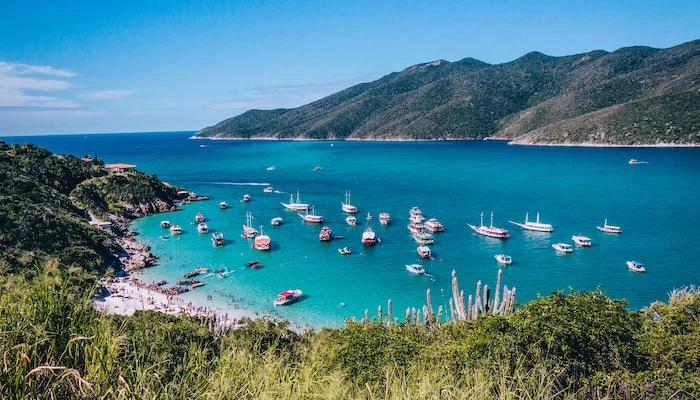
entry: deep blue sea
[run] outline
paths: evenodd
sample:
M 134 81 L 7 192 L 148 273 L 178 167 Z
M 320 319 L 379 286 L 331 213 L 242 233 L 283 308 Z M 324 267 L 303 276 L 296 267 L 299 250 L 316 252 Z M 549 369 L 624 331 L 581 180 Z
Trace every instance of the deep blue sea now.
M 187 204 L 182 212 L 149 216 L 132 224 L 160 258 L 159 265 L 143 272 L 141 280 L 179 280 L 183 273 L 200 266 L 233 271 L 225 280 L 214 276 L 203 279 L 207 285 L 183 296 L 205 303 L 208 293 L 221 303 L 229 300 L 220 293 L 230 294 L 250 310 L 271 311 L 274 295 L 287 288 L 301 288 L 307 297 L 291 306 L 275 308 L 273 312 L 299 325 L 340 326 L 345 317 L 362 317 L 366 308 L 373 315 L 392 298 L 395 314 L 402 318 L 406 307 L 422 307 L 426 289 L 431 288 L 434 305 L 448 308 L 451 270 L 456 270 L 464 293 L 472 293 L 478 280 L 494 288 L 498 269 L 503 268 L 503 283 L 517 288 L 517 301 L 522 303 L 557 290 L 602 290 L 611 298 L 627 298 L 630 308 L 638 309 L 656 300 L 666 300 L 670 290 L 700 282 L 700 148 L 596 148 L 511 146 L 502 141 L 424 142 L 266 141 L 219 141 L 187 140 L 193 132 L 9 137 L 1 139 L 9 143 L 33 142 L 54 152 L 81 156 L 95 153 L 107 162 L 134 163 L 141 170 L 214 200 Z M 443 222 L 446 232 L 435 235 L 434 259 L 421 262 L 431 276 L 410 276 L 404 264 L 420 262 L 407 228 L 409 209 L 414 206 Z M 279 205 L 299 190 L 303 202 L 311 204 L 340 239 L 329 243 L 318 242 L 319 225 L 309 224 Z M 273 241 L 272 252 L 262 254 L 250 248 L 250 242 L 239 236 L 248 210 Z M 478 224 L 480 213 L 495 215 L 494 225 L 509 229 L 512 238 L 504 241 L 477 236 L 465 223 Z M 230 241 L 224 248 L 212 248 L 209 235 L 198 235 L 192 222 L 197 211 L 205 214 L 210 229 L 223 232 Z M 556 227 L 552 234 L 538 234 L 522 231 L 507 220 L 522 221 L 527 212 Z M 592 248 L 576 248 L 572 254 L 557 255 L 550 245 L 557 242 L 571 243 L 574 233 L 592 237 Z M 375 216 L 372 224 L 382 241 L 375 248 L 364 248 L 360 241 L 367 211 Z M 358 227 L 348 227 L 340 207 L 347 189 L 352 192 L 352 203 L 360 209 Z M 182 225 L 185 231 L 180 238 L 160 240 L 168 232 L 158 225 L 163 218 Z M 624 229 L 621 235 L 602 234 L 595 228 L 605 220 Z M 629 272 L 624 262 L 634 259 L 646 264 L 647 273 Z M 493 257 L 500 252 L 513 256 L 513 265 L 501 268 Z M 380 226 L 376 216 L 384 210 L 394 218 L 389 226 Z M 256 258 L 265 265 L 261 270 L 246 269 L 242 264 Z M 285 220 L 281 226 L 270 227 L 269 219 L 279 216 Z M 348 246 L 354 253 L 342 257 L 336 249 Z M 271 186 L 283 193 L 263 193 L 265 186 Z M 247 192 L 253 199 L 246 204 L 238 201 Z M 628 165 L 630 158 L 642 160 L 648 164 Z M 227 201 L 231 208 L 219 210 L 219 201 Z

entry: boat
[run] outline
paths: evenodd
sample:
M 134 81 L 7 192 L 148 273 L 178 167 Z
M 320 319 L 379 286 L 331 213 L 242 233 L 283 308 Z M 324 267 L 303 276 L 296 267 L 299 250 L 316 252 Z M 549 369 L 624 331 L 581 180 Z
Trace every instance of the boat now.
M 591 238 L 585 236 L 579 235 L 576 235 L 572 236 L 572 241 L 573 239 L 574 243 L 580 246 L 587 247 L 591 247 L 592 245 Z
M 282 305 L 287 305 L 292 303 L 296 301 L 301 297 L 302 293 L 301 289 L 289 289 L 278 294 L 277 298 L 273 302 L 275 306 Z
M 243 202 L 249 202 L 251 200 L 251 196 L 250 195 L 246 193 L 246 195 L 245 193 L 240 201 Z
M 245 266 L 251 268 L 255 269 L 259 269 L 263 267 L 263 265 L 256 259 L 245 263 Z
M 312 223 L 322 223 L 323 221 L 323 216 L 317 215 L 316 215 L 314 211 L 314 207 L 312 205 L 310 214 L 308 210 L 307 211 L 304 215 L 299 215 L 305 222 Z
M 161 229 L 162 228 L 169 228 L 170 226 L 170 222 L 166 220 L 164 220 L 160 222 Z
M 537 214 L 536 221 L 532 222 L 528 220 L 529 213 L 526 212 L 525 223 L 520 223 L 512 221 L 507 221 L 518 226 L 526 230 L 541 232 L 551 232 L 554 230 L 552 224 L 540 223 L 539 212 Z
M 206 284 L 202 282 L 197 282 L 190 285 L 189 286 L 190 289 L 192 289 L 203 286 Z
M 324 226 L 321 230 L 319 234 L 319 240 L 322 241 L 329 241 L 333 239 L 333 235 L 332 231 L 328 226 Z
M 219 247 L 224 245 L 225 244 L 224 235 L 222 232 L 214 232 L 216 233 L 212 233 L 212 244 L 215 246 Z
M 355 216 L 351 215 L 347 217 L 346 216 L 345 220 L 347 224 L 351 226 L 355 226 L 359 224 L 358 223 Z
M 627 162 L 632 165 L 637 164 L 646 164 L 649 162 L 643 161 L 642 161 L 635 159 L 631 159 Z
M 503 254 L 498 254 L 493 257 L 497 260 L 497 262 L 501 264 L 508 265 L 512 264 L 512 260 L 511 256 Z
M 362 235 L 362 239 L 361 240 L 364 245 L 373 246 L 378 240 L 376 234 L 371 227 L 371 221 L 372 217 L 370 213 L 368 213 L 366 218 L 367 222 L 365 230 Z
M 422 216 L 422 212 L 418 207 L 414 206 L 409 210 L 409 214 L 412 216 L 418 216 L 418 215 Z
M 573 252 L 573 248 L 571 245 L 564 243 L 556 243 L 551 246 L 556 250 L 554 251 L 564 253 L 569 253 Z
M 426 273 L 425 269 L 420 265 L 418 264 L 407 264 L 405 267 L 407 271 L 413 274 L 420 275 L 422 275 Z
M 413 233 L 412 236 L 416 242 L 422 245 L 429 244 L 434 244 L 434 236 L 431 234 L 427 232 L 416 232 L 418 233 Z
M 444 231 L 444 227 L 441 222 L 434 218 L 431 218 L 423 224 L 425 228 L 431 232 L 442 232 Z
M 411 215 L 409 218 L 409 220 L 413 223 L 421 223 L 426 218 L 422 215 Z
M 351 195 L 350 191 L 346 191 L 345 196 L 345 203 L 341 202 L 341 207 L 342 211 L 347 213 L 354 214 L 358 212 L 358 208 L 350 204 L 350 199 Z
M 274 188 L 270 186 L 266 187 L 265 187 L 263 191 L 266 193 L 272 193 L 274 192 Z
M 466 224 L 477 233 L 486 236 L 496 238 L 505 239 L 509 238 L 509 234 L 507 230 L 503 228 L 493 227 L 493 211 L 491 214 L 491 222 L 489 227 L 483 226 L 483 211 L 480 216 L 481 217 L 480 226 L 475 226 L 470 224 Z
M 351 254 L 351 250 L 347 247 L 345 247 L 341 249 L 338 249 L 338 252 L 343 255 L 347 255 Z
M 299 191 L 297 191 L 296 201 L 294 200 L 293 195 L 294 194 L 290 194 L 290 199 L 289 203 L 279 203 L 281 204 L 287 209 L 293 211 L 308 211 L 309 207 L 309 204 L 303 203 L 300 202 L 300 198 Z
M 643 264 L 633 260 L 631 261 L 627 261 L 626 263 L 629 269 L 636 272 L 646 272 L 646 270 Z
M 270 224 L 273 226 L 279 226 L 282 222 L 282 218 L 280 217 L 276 217 L 271 219 Z
M 188 279 L 199 275 L 203 273 L 205 273 L 209 272 L 209 269 L 207 268 L 201 268 L 201 267 L 189 272 L 188 272 L 184 274 L 184 278 Z
M 223 201 L 219 203 L 219 208 L 222 209 L 227 209 L 228 207 L 228 206 L 227 202 Z
M 621 227 L 617 226 L 609 225 L 607 223 L 607 218 L 606 218 L 602 227 L 600 226 L 596 226 L 597 229 L 602 232 L 607 233 L 619 234 L 623 232 L 622 231 Z
M 170 226 L 169 230 L 172 235 L 178 235 L 182 234 L 182 230 L 180 226 L 176 224 L 171 226 Z
M 430 248 L 426 246 L 422 245 L 422 246 L 417 247 L 417 253 L 418 253 L 420 257 L 424 258 L 428 258 L 428 259 L 432 258 L 432 253 Z
M 196 214 L 195 221 L 198 222 L 204 222 L 205 220 L 205 219 L 204 215 L 200 212 Z
M 417 233 L 426 231 L 425 226 L 419 223 L 412 223 L 406 226 L 411 233 Z
M 318 171 L 322 170 L 322 167 L 319 166 L 315 166 L 314 169 L 314 171 Z
M 268 171 L 272 171 L 276 170 L 276 167 L 274 166 L 270 166 L 266 168 Z
M 247 238 L 252 238 L 256 237 L 260 234 L 256 229 L 252 227 L 252 222 L 253 218 L 252 214 L 249 210 L 246 214 L 246 224 L 243 225 L 243 232 L 240 237 Z
M 207 224 L 204 222 L 200 222 L 197 227 L 198 234 L 199 233 L 208 233 L 209 229 Z
M 389 213 L 385 212 L 381 212 L 379 215 L 379 219 L 380 223 L 384 225 L 388 225 L 391 220 L 391 217 Z
M 260 227 L 260 234 L 254 238 L 254 241 L 252 245 L 256 250 L 265 251 L 270 250 L 270 245 L 271 241 L 270 237 L 264 234 L 263 232 L 262 225 Z

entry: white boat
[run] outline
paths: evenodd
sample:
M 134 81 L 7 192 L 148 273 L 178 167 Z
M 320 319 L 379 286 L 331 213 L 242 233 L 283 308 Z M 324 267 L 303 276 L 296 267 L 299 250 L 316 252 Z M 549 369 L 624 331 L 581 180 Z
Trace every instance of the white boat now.
M 506 265 L 508 265 L 512 264 L 512 260 L 511 256 L 503 254 L 498 254 L 494 256 L 498 263 Z
M 251 200 L 251 196 L 250 195 L 246 193 L 246 195 L 245 193 L 240 201 L 243 202 L 249 202 Z
M 180 226 L 176 224 L 175 225 L 171 225 L 169 229 L 171 234 L 174 235 L 180 235 L 182 232 L 182 230 Z
M 532 222 L 528 220 L 529 213 L 526 212 L 525 222 L 521 223 L 510 221 L 509 222 L 527 230 L 542 232 L 551 232 L 554 230 L 552 224 L 540 223 L 539 212 L 537 214 L 536 221 Z
M 319 233 L 319 240 L 322 241 L 329 241 L 333 239 L 333 235 L 332 231 L 328 226 L 324 226 Z
M 354 214 L 358 212 L 358 208 L 350 204 L 350 200 L 351 194 L 349 190 L 345 192 L 345 203 L 341 202 L 341 207 L 342 211 L 347 213 Z
M 627 162 L 632 165 L 637 164 L 646 164 L 649 162 L 644 161 L 640 161 L 636 159 L 631 159 Z
M 202 234 L 204 233 L 208 233 L 209 229 L 207 224 L 204 222 L 200 222 L 197 227 L 197 231 Z
M 629 269 L 636 272 L 646 272 L 646 270 L 643 264 L 633 260 L 631 261 L 627 261 L 626 263 Z
M 282 218 L 280 217 L 276 217 L 271 219 L 270 224 L 273 226 L 279 226 L 282 222 Z
M 351 226 L 355 226 L 359 224 L 358 223 L 356 217 L 352 215 L 346 217 L 345 220 L 347 224 Z
M 475 226 L 470 224 L 466 224 L 477 233 L 486 236 L 496 238 L 505 239 L 509 238 L 509 234 L 507 230 L 503 228 L 493 227 L 493 211 L 491 214 L 491 221 L 490 226 L 487 227 L 483 225 L 483 211 L 480 216 L 480 226 Z
M 412 216 L 418 216 L 418 215 L 422 216 L 422 212 L 418 207 L 414 206 L 409 210 L 409 214 Z
M 431 232 L 442 232 L 444 231 L 444 227 L 441 222 L 434 218 L 431 218 L 423 224 L 425 228 Z
M 265 187 L 263 191 L 266 193 L 272 193 L 274 192 L 274 188 L 270 186 L 266 187 Z
M 425 226 L 419 223 L 412 223 L 406 226 L 411 233 L 417 233 L 424 232 L 425 230 Z
M 385 212 L 381 212 L 379 215 L 379 219 L 380 223 L 384 225 L 388 225 L 391 220 L 391 217 L 389 213 Z
M 228 207 L 228 206 L 227 202 L 223 201 L 219 203 L 219 208 L 222 209 L 227 209 Z
M 341 249 L 338 249 L 338 252 L 342 255 L 347 255 L 351 254 L 351 250 L 347 247 L 345 247 Z
M 425 269 L 420 265 L 418 264 L 407 264 L 405 267 L 407 271 L 413 274 L 420 275 L 422 275 L 426 273 Z
M 166 220 L 164 220 L 160 222 L 160 226 L 163 228 L 169 228 L 170 226 L 170 222 Z
M 308 210 L 307 211 L 304 215 L 299 215 L 305 222 L 312 223 L 322 223 L 323 221 L 323 216 L 317 215 L 316 215 L 314 211 L 314 207 L 312 205 L 310 214 Z
M 273 302 L 275 306 L 282 305 L 286 305 L 294 302 L 298 300 L 302 295 L 302 291 L 298 289 L 289 289 L 278 294 L 277 298 Z
M 268 171 L 272 171 L 276 170 L 276 167 L 274 166 L 270 166 L 266 168 Z
M 290 199 L 289 203 L 279 203 L 281 204 L 287 209 L 293 211 L 308 211 L 309 207 L 309 204 L 303 203 L 300 202 L 300 200 L 299 191 L 297 191 L 296 201 L 294 200 L 293 195 L 294 194 L 290 194 Z
M 622 231 L 621 227 L 617 226 L 609 225 L 607 223 L 607 218 L 606 218 L 602 227 L 600 226 L 596 226 L 597 229 L 602 232 L 607 233 L 611 233 L 618 234 L 622 233 Z
M 371 226 L 371 222 L 370 222 L 372 218 L 370 214 L 368 212 L 368 215 L 366 219 L 367 220 L 367 224 L 365 230 L 362 235 L 362 239 L 361 240 L 364 245 L 373 246 L 378 240 L 376 236 L 376 233 L 372 230 Z
M 212 233 L 212 244 L 215 246 L 219 247 L 224 245 L 225 243 L 224 236 L 222 232 L 214 232 L 216 233 Z
M 422 245 L 422 246 L 417 247 L 417 253 L 418 253 L 420 257 L 424 258 L 428 258 L 428 259 L 432 258 L 432 253 L 431 249 L 427 246 Z
M 263 232 L 262 225 L 260 227 L 260 234 L 255 237 L 254 241 L 252 246 L 257 250 L 264 251 L 270 250 L 270 245 L 271 241 L 270 237 L 264 234 Z
M 572 241 L 573 239 L 574 243 L 580 246 L 587 247 L 591 247 L 592 245 L 591 238 L 585 236 L 579 235 L 576 235 L 572 236 Z
M 204 222 L 205 220 L 205 219 L 204 215 L 200 212 L 198 213 L 197 213 L 195 218 L 196 222 Z
M 432 234 L 425 232 L 416 232 L 418 233 L 413 233 L 412 236 L 416 242 L 422 245 L 430 244 L 434 244 L 434 237 Z
M 573 252 L 573 248 L 571 245 L 564 243 L 557 243 L 552 245 L 552 246 L 555 250 L 555 251 L 563 253 L 569 253 Z
M 409 220 L 413 223 L 421 223 L 426 218 L 422 215 L 410 215 Z
M 253 218 L 252 214 L 249 210 L 246 214 L 246 222 L 247 223 L 242 226 L 243 231 L 241 235 L 242 238 L 252 238 L 256 237 L 260 234 L 256 229 L 252 227 L 252 222 Z

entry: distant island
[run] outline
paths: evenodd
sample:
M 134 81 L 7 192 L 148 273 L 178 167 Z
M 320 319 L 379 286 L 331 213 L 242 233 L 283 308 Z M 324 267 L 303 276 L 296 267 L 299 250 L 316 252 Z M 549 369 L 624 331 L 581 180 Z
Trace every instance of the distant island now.
M 461 140 L 490 138 L 508 140 L 513 144 L 615 146 L 700 146 L 700 39 L 666 49 L 639 46 L 622 48 L 611 53 L 599 50 L 583 54 L 555 57 L 536 52 L 529 53 L 511 62 L 493 65 L 470 58 L 454 62 L 441 60 L 413 66 L 371 82 L 359 84 L 306 105 L 294 109 L 252 110 L 199 131 L 192 138 L 201 139 L 389 140 Z

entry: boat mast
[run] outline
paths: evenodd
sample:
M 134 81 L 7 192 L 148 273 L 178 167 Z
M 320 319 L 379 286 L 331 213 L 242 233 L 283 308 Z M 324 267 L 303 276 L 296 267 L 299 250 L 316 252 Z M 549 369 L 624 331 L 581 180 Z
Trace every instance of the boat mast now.
M 538 211 L 537 214 L 537 218 L 536 223 L 539 223 L 540 222 L 539 213 Z
M 480 215 L 480 226 L 484 227 L 483 226 L 483 210 Z
M 253 217 L 251 212 L 249 210 L 246 215 L 246 224 L 248 227 L 252 227 L 252 221 Z
M 493 212 L 491 212 L 491 218 L 490 227 L 493 227 Z
M 299 191 L 297 191 L 297 195 L 296 202 L 298 204 L 300 204 L 300 198 Z
M 528 218 L 529 212 L 526 212 L 526 215 L 525 224 L 528 224 Z

